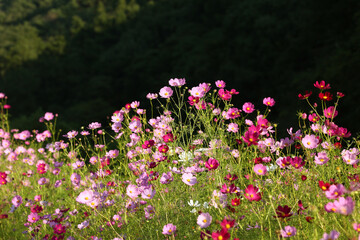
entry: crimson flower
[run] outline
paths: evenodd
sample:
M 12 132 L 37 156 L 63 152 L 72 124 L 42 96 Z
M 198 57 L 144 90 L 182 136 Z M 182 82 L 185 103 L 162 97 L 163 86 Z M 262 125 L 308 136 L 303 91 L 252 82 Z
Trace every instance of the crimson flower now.
M 239 198 L 235 198 L 231 200 L 231 202 L 232 206 L 236 206 L 240 205 L 240 199 Z
M 297 212 L 298 214 L 303 213 L 301 212 L 309 207 L 304 207 L 301 200 L 299 200 L 298 203 L 299 210 Z
M 333 99 L 333 95 L 329 92 L 324 92 L 326 93 L 319 93 L 319 98 L 324 101 L 331 101 Z
M 320 188 L 324 191 L 327 191 L 329 189 L 330 185 L 330 183 L 327 183 L 323 181 L 319 181 L 318 183 Z
M 304 95 L 300 94 L 298 94 L 298 98 L 302 100 L 309 98 L 312 94 L 312 91 L 308 92 L 310 91 L 305 91 L 305 94 Z
M 284 218 L 284 219 L 292 216 L 293 214 L 290 207 L 286 205 L 283 207 L 279 205 L 276 212 L 277 216 L 273 216 L 276 218 Z

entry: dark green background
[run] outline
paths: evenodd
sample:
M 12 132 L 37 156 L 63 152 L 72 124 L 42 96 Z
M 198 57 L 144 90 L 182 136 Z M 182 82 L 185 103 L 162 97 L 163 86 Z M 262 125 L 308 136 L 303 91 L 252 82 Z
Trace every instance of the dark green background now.
M 331 92 L 342 91 L 346 96 L 340 103 L 337 124 L 348 128 L 354 133 L 359 132 L 360 108 L 358 102 L 360 58 L 360 0 L 304 0 L 300 1 L 288 0 L 161 0 L 157 1 L 135 0 L 1 0 L 0 5 L 0 92 L 5 92 L 9 97 L 12 127 L 23 129 L 41 128 L 38 119 L 46 110 L 59 114 L 59 125 L 65 130 L 82 126 L 94 121 L 107 122 L 106 117 L 129 102 L 140 99 L 142 108 L 148 107 L 145 97 L 148 92 L 156 92 L 167 83 L 170 78 L 185 77 L 190 88 L 201 82 L 213 83 L 220 78 L 226 81 L 229 89 L 234 88 L 241 93 L 233 100 L 239 108 L 246 101 L 252 101 L 256 107 L 262 107 L 262 98 L 272 96 L 277 102 L 270 119 L 280 124 L 280 134 L 284 134 L 287 127 L 297 126 L 296 111 L 309 109 L 297 99 L 298 93 L 313 88 L 313 83 L 324 79 L 332 85 Z M 319 101 L 314 93 L 312 101 Z

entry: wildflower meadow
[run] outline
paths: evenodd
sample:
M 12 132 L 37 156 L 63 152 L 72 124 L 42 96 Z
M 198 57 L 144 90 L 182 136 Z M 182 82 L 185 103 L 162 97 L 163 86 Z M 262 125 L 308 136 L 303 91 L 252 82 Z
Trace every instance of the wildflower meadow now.
M 276 97 L 264 96 L 256 102 L 246 102 L 241 106 L 233 106 L 232 99 L 245 92 L 228 87 L 225 81 L 219 80 L 214 83 L 203 83 L 197 86 L 187 86 L 185 78 L 174 78 L 156 93 L 149 93 L 147 97 L 151 104 L 151 109 L 143 109 L 139 101 L 131 102 L 113 112 L 107 125 L 93 122 L 80 129 L 75 129 L 65 133 L 56 128 L 58 115 L 47 111 L 39 120 L 44 126 L 43 130 L 21 129 L 12 129 L 9 120 L 10 102 L 5 93 L 0 93 L 0 239 L 101 239 L 105 240 L 172 239 L 212 239 L 216 240 L 259 239 L 343 239 L 360 240 L 360 201 L 359 141 L 345 128 L 336 124 L 337 114 L 346 114 L 337 109 L 345 94 L 332 90 L 329 83 L 319 80 L 295 98 L 308 103 L 308 110 L 297 113 L 299 125 L 287 129 L 288 137 L 277 139 L 277 133 L 282 127 L 269 121 L 268 116 L 276 105 Z

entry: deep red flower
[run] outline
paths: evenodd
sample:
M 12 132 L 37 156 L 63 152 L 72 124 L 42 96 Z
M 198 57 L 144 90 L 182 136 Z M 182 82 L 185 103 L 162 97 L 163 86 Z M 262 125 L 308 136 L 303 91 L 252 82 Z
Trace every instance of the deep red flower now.
M 8 216 L 7 214 L 0 214 L 0 219 L 4 219 L 9 217 Z
M 304 181 L 308 178 L 304 175 L 302 175 L 301 178 L 302 181 Z
M 292 157 L 290 163 L 294 168 L 298 169 L 305 165 L 305 163 L 301 157 L 297 157 L 297 156 L 293 158 Z
M 318 183 L 320 188 L 324 191 L 327 191 L 329 189 L 330 185 L 330 183 L 327 183 L 323 181 L 319 181 Z
M 319 93 L 319 98 L 324 101 L 331 101 L 333 99 L 333 95 L 329 92 L 324 92 L 326 93 Z
M 309 207 L 304 207 L 301 200 L 298 201 L 298 206 L 299 208 L 297 212 L 298 214 L 303 213 L 301 212 Z
M 158 147 L 159 152 L 165 153 L 168 152 L 169 148 L 169 147 L 165 144 L 162 145 Z
M 341 98 L 345 96 L 342 92 L 337 92 L 337 97 Z
M 40 206 L 35 204 L 35 206 L 34 204 L 31 208 L 31 212 L 33 213 L 37 212 L 35 213 L 39 213 L 44 209 Z
M 253 160 L 255 164 L 258 164 L 263 163 L 262 158 L 260 157 L 256 157 L 258 158 L 254 158 Z
M 291 214 L 291 209 L 290 207 L 286 205 L 283 207 L 279 205 L 276 212 L 277 216 L 273 216 L 276 218 L 284 218 L 284 219 L 292 216 L 293 214 L 292 212 Z
M 311 216 L 307 216 L 306 219 L 307 222 L 311 223 L 313 219 Z
M 334 145 L 335 148 L 340 149 L 342 148 L 342 144 L 339 142 L 335 142 Z
M 304 95 L 300 94 L 298 94 L 299 99 L 303 100 L 308 98 L 312 95 L 312 91 L 308 92 L 310 91 L 305 91 L 305 94 Z

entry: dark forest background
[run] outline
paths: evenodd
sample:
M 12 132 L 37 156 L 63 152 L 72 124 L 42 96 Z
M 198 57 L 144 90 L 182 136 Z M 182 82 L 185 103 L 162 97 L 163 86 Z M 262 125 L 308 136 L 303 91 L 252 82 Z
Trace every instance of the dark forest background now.
M 360 1 L 356 0 L 230 0 L 224 1 L 204 0 L 0 0 L 0 92 L 5 92 L 9 98 L 12 128 L 25 129 L 41 128 L 38 119 L 47 111 L 58 113 L 60 127 L 65 130 L 77 129 L 93 121 L 107 122 L 106 117 L 129 102 L 140 99 L 142 108 L 148 107 L 145 96 L 149 92 L 156 92 L 172 78 L 186 78 L 188 87 L 203 82 L 213 83 L 219 79 L 226 81 L 229 89 L 234 88 L 240 92 L 233 101 L 240 108 L 245 101 L 250 101 L 260 108 L 264 97 L 272 96 L 277 102 L 271 115 L 271 120 L 280 124 L 279 128 L 285 134 L 285 128 L 297 125 L 297 110 L 307 110 L 306 104 L 297 99 L 298 93 L 311 89 L 315 81 L 325 80 L 331 84 L 334 95 L 339 91 L 344 92 L 345 96 L 340 103 L 337 124 L 350 129 L 353 135 L 360 131 L 359 82 L 360 60 Z M 311 98 L 317 101 L 316 90 Z

